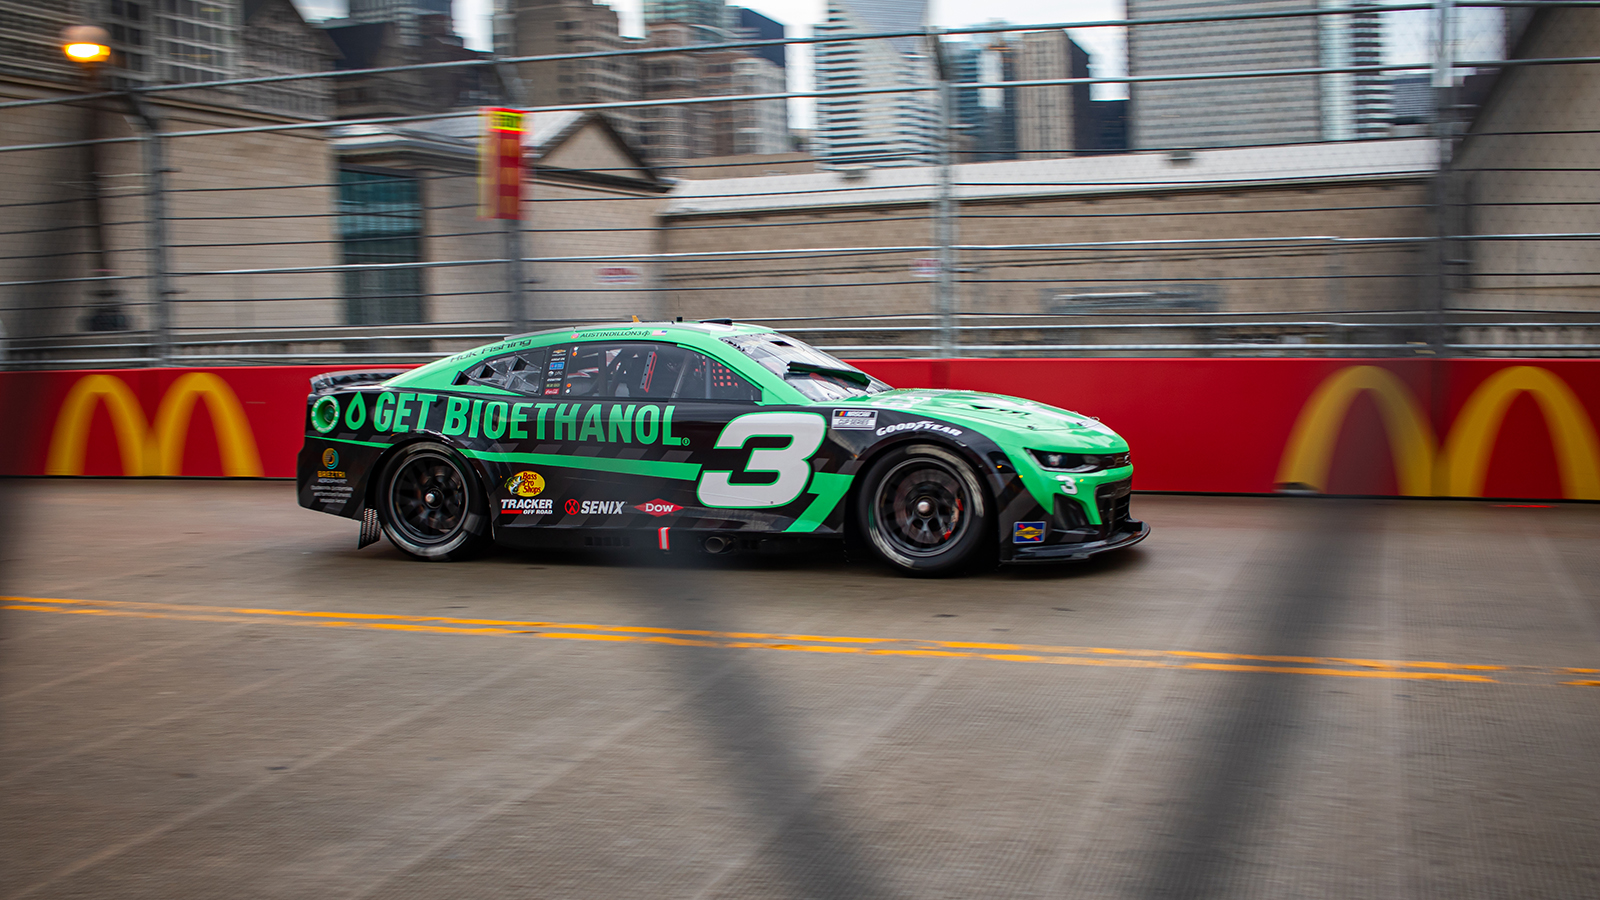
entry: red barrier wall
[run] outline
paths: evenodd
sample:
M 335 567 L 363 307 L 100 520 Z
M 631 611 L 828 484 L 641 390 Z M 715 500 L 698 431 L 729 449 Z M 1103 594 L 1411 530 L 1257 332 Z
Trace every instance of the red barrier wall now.
M 1017 395 L 1096 416 L 1128 438 L 1136 461 L 1136 489 L 1265 493 L 1288 481 L 1335 493 L 1600 499 L 1600 452 L 1593 423 L 1600 419 L 1600 360 L 1034 359 L 862 360 L 862 368 L 900 387 L 950 387 Z M 336 367 L 295 366 L 0 373 L 0 415 L 9 436 L 0 470 L 10 474 L 292 476 L 310 376 Z

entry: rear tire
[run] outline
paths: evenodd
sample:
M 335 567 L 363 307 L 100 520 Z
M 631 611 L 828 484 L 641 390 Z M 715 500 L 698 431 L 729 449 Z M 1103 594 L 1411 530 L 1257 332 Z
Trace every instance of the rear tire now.
M 458 561 L 476 555 L 491 542 L 477 532 L 484 520 L 484 501 L 469 466 L 459 455 L 444 445 L 432 442 L 420 442 L 403 447 L 384 467 L 377 488 L 376 506 L 385 535 L 393 545 L 414 558 L 427 561 Z
M 993 541 L 994 508 L 973 468 L 954 452 L 929 444 L 914 444 L 889 451 L 869 469 L 857 498 L 856 510 L 857 532 L 879 559 L 905 574 L 917 576 L 940 576 L 959 571 L 984 558 L 984 551 Z

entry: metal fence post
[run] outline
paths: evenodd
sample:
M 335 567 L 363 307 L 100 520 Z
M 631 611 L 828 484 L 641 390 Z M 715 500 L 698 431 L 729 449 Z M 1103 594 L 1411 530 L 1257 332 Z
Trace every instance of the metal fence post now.
M 165 174 L 164 145 L 160 131 L 160 120 L 146 99 L 136 91 L 129 91 L 130 101 L 143 126 L 142 144 L 146 186 L 146 238 L 148 245 L 148 265 L 156 365 L 169 365 L 172 359 L 171 289 L 169 283 L 165 204 Z
M 958 338 L 957 312 L 956 255 L 954 246 L 957 240 L 956 209 L 953 187 L 953 90 L 950 84 L 956 75 L 948 69 L 939 29 L 930 29 L 928 34 L 929 50 L 935 62 L 938 84 L 937 101 L 938 105 L 937 186 L 935 233 L 939 264 L 936 283 L 936 312 L 939 324 L 939 356 L 955 357 Z
M 501 220 L 504 234 L 504 254 L 506 261 L 507 317 L 510 334 L 528 332 L 530 324 L 526 300 L 526 277 L 524 271 L 525 249 L 522 218 L 529 197 L 520 195 L 517 218 Z M 530 104 L 526 89 L 514 68 L 496 59 L 494 70 L 506 98 L 515 107 L 526 110 Z M 526 188 L 531 178 L 531 172 L 523 171 L 521 188 Z M 523 128 L 530 128 L 529 121 L 524 121 Z M 531 119 L 532 113 L 525 113 L 524 117 Z
M 522 333 L 528 330 L 528 320 L 525 302 L 524 281 L 522 260 L 523 250 L 522 244 L 521 219 L 501 219 L 504 238 L 504 253 L 506 264 L 506 285 L 508 301 L 507 317 L 510 333 Z
M 1444 355 L 1447 343 L 1447 312 L 1450 300 L 1450 283 L 1451 253 L 1449 237 L 1452 231 L 1451 198 L 1451 171 L 1454 134 L 1453 109 L 1453 67 L 1452 36 L 1453 0 L 1435 0 L 1437 37 L 1432 78 L 1434 106 L 1434 134 L 1437 146 L 1437 169 L 1433 184 L 1435 215 L 1435 287 L 1429 343 L 1435 356 Z

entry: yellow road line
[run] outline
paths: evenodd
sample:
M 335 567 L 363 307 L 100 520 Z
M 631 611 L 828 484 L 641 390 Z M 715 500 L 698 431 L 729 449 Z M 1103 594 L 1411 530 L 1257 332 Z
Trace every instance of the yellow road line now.
M 1246 654 L 1177 650 L 1154 650 L 898 638 L 721 631 L 543 621 L 275 609 L 127 601 L 94 601 L 56 598 L 0 597 L 5 609 L 114 617 L 150 618 L 207 622 L 258 622 L 310 627 L 349 628 L 412 633 L 503 636 L 521 635 L 553 640 L 584 641 L 900 657 L 971 659 L 1063 665 L 1140 668 L 1171 668 L 1200 671 L 1268 673 L 1498 684 L 1497 679 L 1476 672 L 1510 672 L 1509 666 L 1423 661 Z M 1548 676 L 1558 673 L 1586 674 L 1596 670 L 1516 668 L 1525 675 Z M 1600 681 L 1564 681 L 1567 685 L 1600 686 Z

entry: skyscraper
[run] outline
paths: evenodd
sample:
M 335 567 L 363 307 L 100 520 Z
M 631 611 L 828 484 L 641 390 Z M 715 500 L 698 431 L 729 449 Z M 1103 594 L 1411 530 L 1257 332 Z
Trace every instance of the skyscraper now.
M 589 0 L 503 0 L 507 4 L 496 17 L 495 46 L 500 53 L 518 56 L 553 55 L 626 49 L 638 43 L 620 36 L 618 14 L 609 6 Z M 638 99 L 637 64 L 635 57 L 565 59 L 523 64 L 516 69 L 532 104 L 538 106 L 601 102 L 625 102 Z M 636 115 L 633 108 L 606 109 L 606 117 L 630 143 L 637 143 Z
M 453 13 L 453 0 L 348 0 L 347 24 L 362 24 L 388 22 L 396 24 L 403 44 L 412 45 L 418 43 L 423 30 L 419 27 L 418 19 L 424 16 L 443 16 L 452 21 Z
M 1130 146 L 1135 149 L 1193 148 L 1314 141 L 1322 137 L 1318 77 L 1313 76 L 1130 83 Z M 1128 69 L 1131 77 L 1311 67 L 1319 60 L 1319 37 L 1315 16 L 1163 25 L 1131 25 L 1128 30 Z M 1304 8 L 1301 0 L 1127 0 L 1128 19 L 1226 13 L 1230 10 L 1255 13 Z
M 817 100 L 814 155 L 832 164 L 863 163 L 878 165 L 929 164 L 934 158 L 936 135 L 936 92 L 930 91 L 822 97 Z M 898 85 L 926 87 L 936 83 L 936 73 L 919 36 L 815 45 L 816 86 L 821 91 L 880 88 Z M 815 28 L 815 35 L 822 37 L 922 29 L 927 0 L 828 0 L 826 21 Z
M 1016 110 L 1018 88 L 963 88 L 955 91 L 954 115 L 957 128 L 958 162 L 984 162 L 1016 158 Z M 941 48 L 948 58 L 955 80 L 960 83 L 998 83 L 1015 79 L 1014 56 L 1015 46 L 996 35 L 987 35 L 974 40 L 947 41 Z
M 786 37 L 786 26 L 782 23 L 772 19 L 753 10 L 742 8 L 730 8 L 730 12 L 735 16 L 735 25 L 742 38 L 761 40 L 780 40 Z M 786 46 L 782 44 L 756 48 L 751 48 L 748 52 L 771 61 L 780 68 L 786 68 Z
M 671 22 L 695 27 L 701 30 L 698 36 L 702 42 L 717 42 L 723 39 L 734 26 L 734 20 L 724 0 L 643 0 L 643 19 L 646 26 Z
M 1017 150 L 1020 158 L 1037 159 L 1072 155 L 1074 151 L 1091 149 L 1097 142 L 1096 129 L 1090 113 L 1090 87 L 1086 84 L 1017 87 Z M 1016 77 L 1018 81 L 1050 80 L 1089 77 L 1088 54 L 1071 39 L 1066 31 L 1058 29 L 1023 33 Z
M 645 107 L 638 110 L 639 145 L 642 154 L 653 161 L 676 161 L 712 156 L 780 153 L 788 149 L 787 104 L 783 99 Z M 683 52 L 653 54 L 642 59 L 639 66 L 642 100 L 666 100 L 683 97 L 781 93 L 785 86 L 784 71 L 769 60 L 741 50 L 694 50 L 695 45 L 704 43 L 704 30 L 689 23 L 668 22 L 651 25 L 645 45 L 655 47 L 683 47 Z
M 1377 137 L 1385 131 L 1389 117 L 1388 83 L 1381 73 L 1341 73 L 1281 77 L 1134 83 L 1130 85 L 1129 139 L 1132 149 L 1220 147 Z M 1128 70 L 1132 76 L 1186 75 L 1237 71 L 1375 65 L 1382 61 L 1381 19 L 1374 13 L 1134 26 L 1128 28 Z M 1303 9 L 1304 0 L 1127 0 L 1128 19 L 1208 14 L 1260 13 Z M 1322 0 L 1321 6 L 1346 5 L 1336 0 Z

